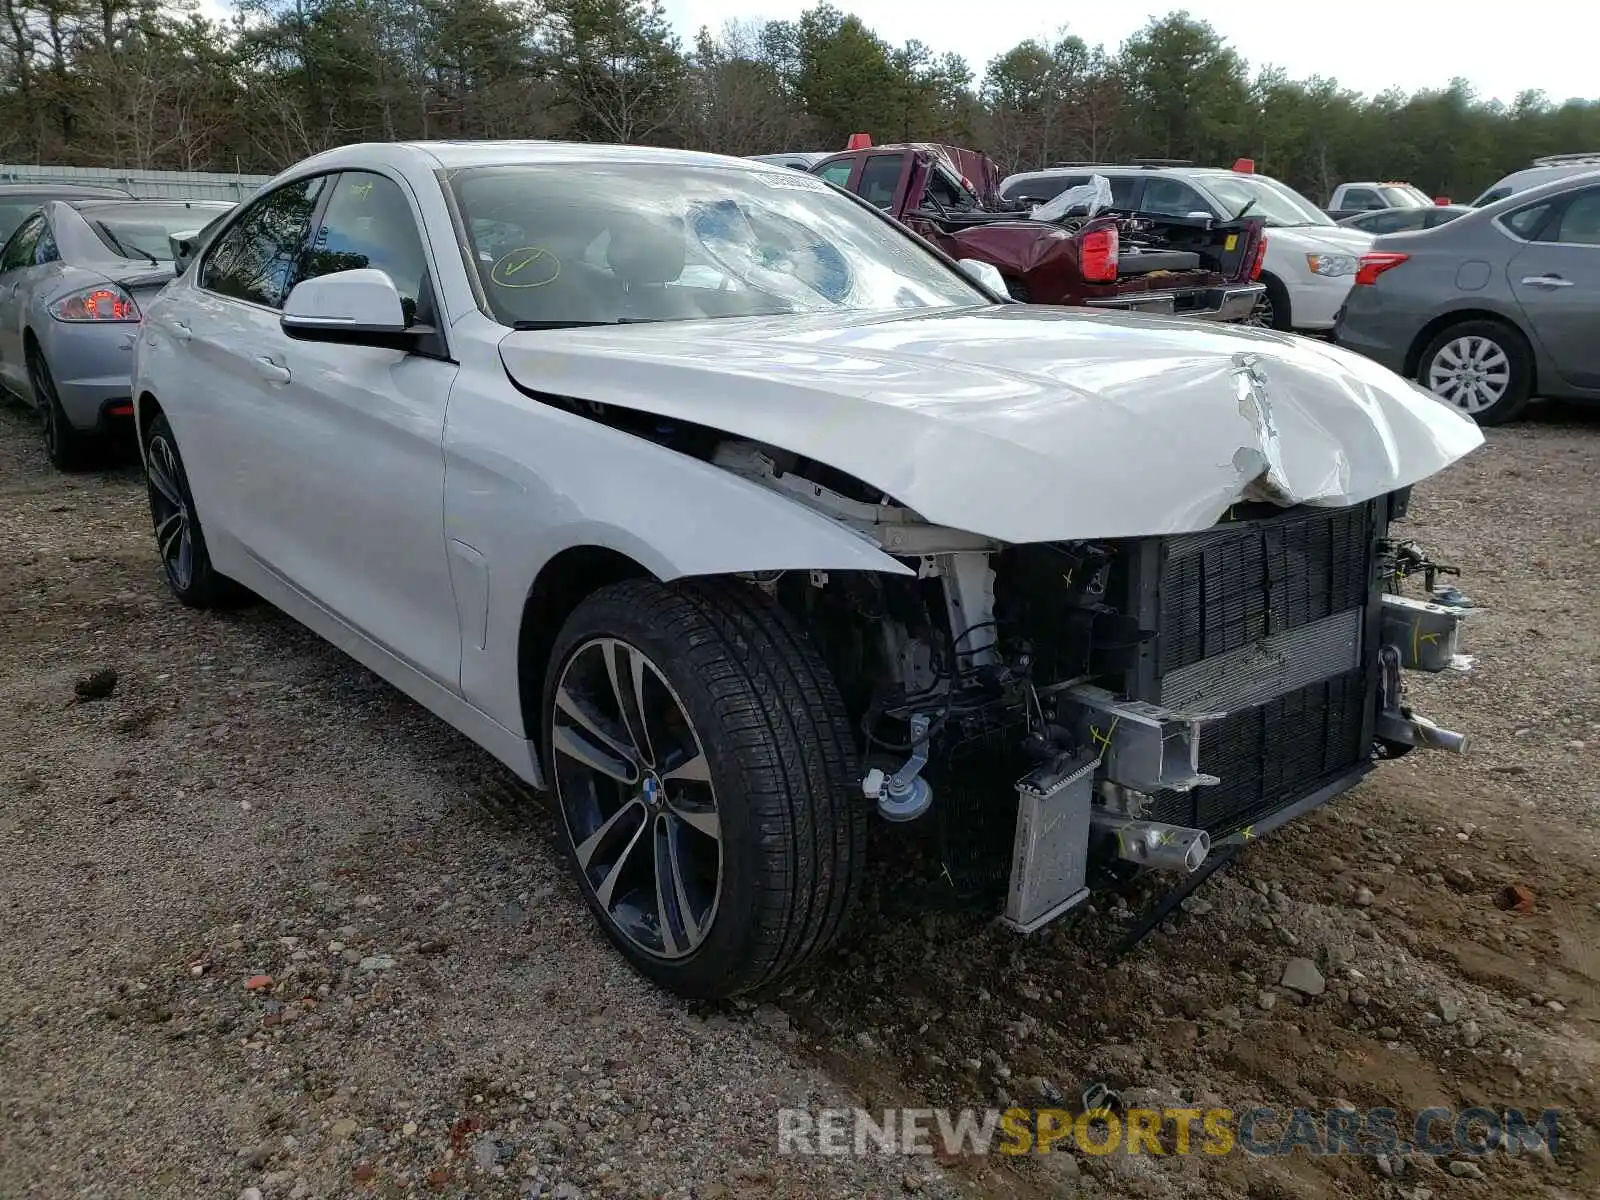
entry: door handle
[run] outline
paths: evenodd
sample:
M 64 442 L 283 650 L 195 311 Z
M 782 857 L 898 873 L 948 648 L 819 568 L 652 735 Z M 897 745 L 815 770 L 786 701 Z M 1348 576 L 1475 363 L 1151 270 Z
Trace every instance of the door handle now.
M 1573 282 L 1556 275 L 1526 276 L 1521 281 L 1524 285 L 1551 289 L 1569 287 L 1573 286 Z
M 283 384 L 289 383 L 293 375 L 288 368 L 265 357 L 259 357 L 254 360 L 256 368 L 261 377 L 271 382 Z
M 172 325 L 172 336 L 177 340 L 181 342 L 187 342 L 191 340 L 193 336 L 192 331 L 188 325 L 181 321 L 174 321 Z

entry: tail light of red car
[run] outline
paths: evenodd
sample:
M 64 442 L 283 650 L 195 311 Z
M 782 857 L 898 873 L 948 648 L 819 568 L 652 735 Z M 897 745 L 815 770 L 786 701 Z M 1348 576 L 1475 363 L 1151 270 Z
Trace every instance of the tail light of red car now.
M 1090 283 L 1114 283 L 1118 277 L 1119 235 L 1115 226 L 1083 234 L 1080 241 L 1080 272 L 1084 281 Z
M 1354 286 L 1373 286 L 1381 274 L 1402 264 L 1410 258 L 1408 254 L 1393 252 L 1376 252 L 1360 256 L 1354 282 Z
M 1258 280 L 1263 268 L 1267 251 L 1268 239 L 1267 234 L 1263 233 L 1259 236 L 1248 277 L 1253 282 Z

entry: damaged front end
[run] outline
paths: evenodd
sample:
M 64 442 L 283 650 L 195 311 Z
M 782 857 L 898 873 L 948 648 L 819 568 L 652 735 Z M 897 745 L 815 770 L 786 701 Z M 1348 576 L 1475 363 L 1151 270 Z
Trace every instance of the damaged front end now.
M 1418 747 L 1463 752 L 1467 740 L 1415 714 L 1403 701 L 1403 672 L 1461 669 L 1461 609 L 1397 594 L 1399 583 L 1420 560 L 1415 548 L 1392 540 L 1389 526 L 1405 513 L 1405 490 L 1347 507 L 1240 503 L 1210 530 L 1172 535 L 1011 546 L 919 523 L 899 508 L 848 499 L 814 479 L 778 470 L 764 451 L 726 444 L 715 461 L 844 519 L 917 570 L 916 580 L 820 573 L 761 581 L 806 618 L 840 682 L 866 751 L 862 793 L 886 820 L 902 825 L 931 818 L 945 847 L 969 865 L 986 845 L 1005 882 L 1004 923 L 1021 932 L 1036 931 L 1086 900 L 1098 879 L 1147 870 L 1172 873 L 1176 885 L 1213 865 L 1218 851 L 1264 834 L 1356 785 L 1379 761 Z

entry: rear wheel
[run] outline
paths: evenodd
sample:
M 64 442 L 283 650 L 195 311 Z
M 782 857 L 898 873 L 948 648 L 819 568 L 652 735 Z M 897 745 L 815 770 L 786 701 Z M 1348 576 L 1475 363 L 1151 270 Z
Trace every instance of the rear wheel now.
M 1468 320 L 1441 330 L 1425 348 L 1418 362 L 1417 379 L 1424 386 L 1483 426 L 1499 425 L 1517 419 L 1528 404 L 1532 386 L 1531 354 L 1521 335 L 1508 326 L 1491 320 Z
M 27 357 L 28 376 L 41 422 L 42 441 L 49 460 L 58 470 L 70 472 L 80 471 L 90 465 L 94 443 L 93 437 L 75 428 L 62 408 L 52 375 L 41 351 L 31 347 Z
M 835 684 L 809 639 L 777 604 L 747 584 L 700 581 L 676 585 L 631 580 L 601 589 L 580 604 L 558 636 L 544 685 L 543 724 L 558 829 L 587 902 L 607 935 L 636 968 L 663 987 L 688 997 L 721 998 L 758 988 L 792 972 L 837 939 L 855 902 L 867 824 L 851 731 Z
M 182 604 L 198 608 L 229 607 L 249 600 L 249 592 L 213 568 L 176 440 L 164 415 L 158 413 L 149 423 L 144 435 L 144 456 L 149 501 L 158 550 L 168 587 Z
M 1265 291 L 1261 293 L 1245 323 L 1252 326 L 1288 332 L 1292 329 L 1292 317 L 1289 298 L 1285 287 L 1276 277 L 1263 273 L 1259 281 L 1265 286 Z

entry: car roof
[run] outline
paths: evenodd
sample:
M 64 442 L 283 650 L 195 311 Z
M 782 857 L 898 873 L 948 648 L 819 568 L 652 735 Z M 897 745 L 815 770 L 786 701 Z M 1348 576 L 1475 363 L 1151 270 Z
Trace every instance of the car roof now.
M 151 197 L 144 198 L 97 197 L 86 199 L 72 198 L 62 201 L 80 212 L 93 212 L 105 209 L 136 209 L 140 207 L 183 207 L 203 211 L 212 210 L 220 212 L 229 210 L 237 206 L 235 201 L 219 200 Z
M 113 199 L 133 199 L 132 193 L 125 189 L 109 186 L 41 181 L 37 182 L 0 184 L 0 198 L 38 196 L 50 199 L 94 198 Z
M 327 150 L 297 163 L 291 170 L 296 175 L 311 171 L 391 164 L 399 157 L 409 157 L 416 163 L 452 171 L 471 167 L 585 163 L 632 163 L 662 165 L 713 166 L 756 172 L 788 171 L 774 164 L 703 152 L 644 146 L 523 139 L 489 140 L 386 142 L 357 143 Z

